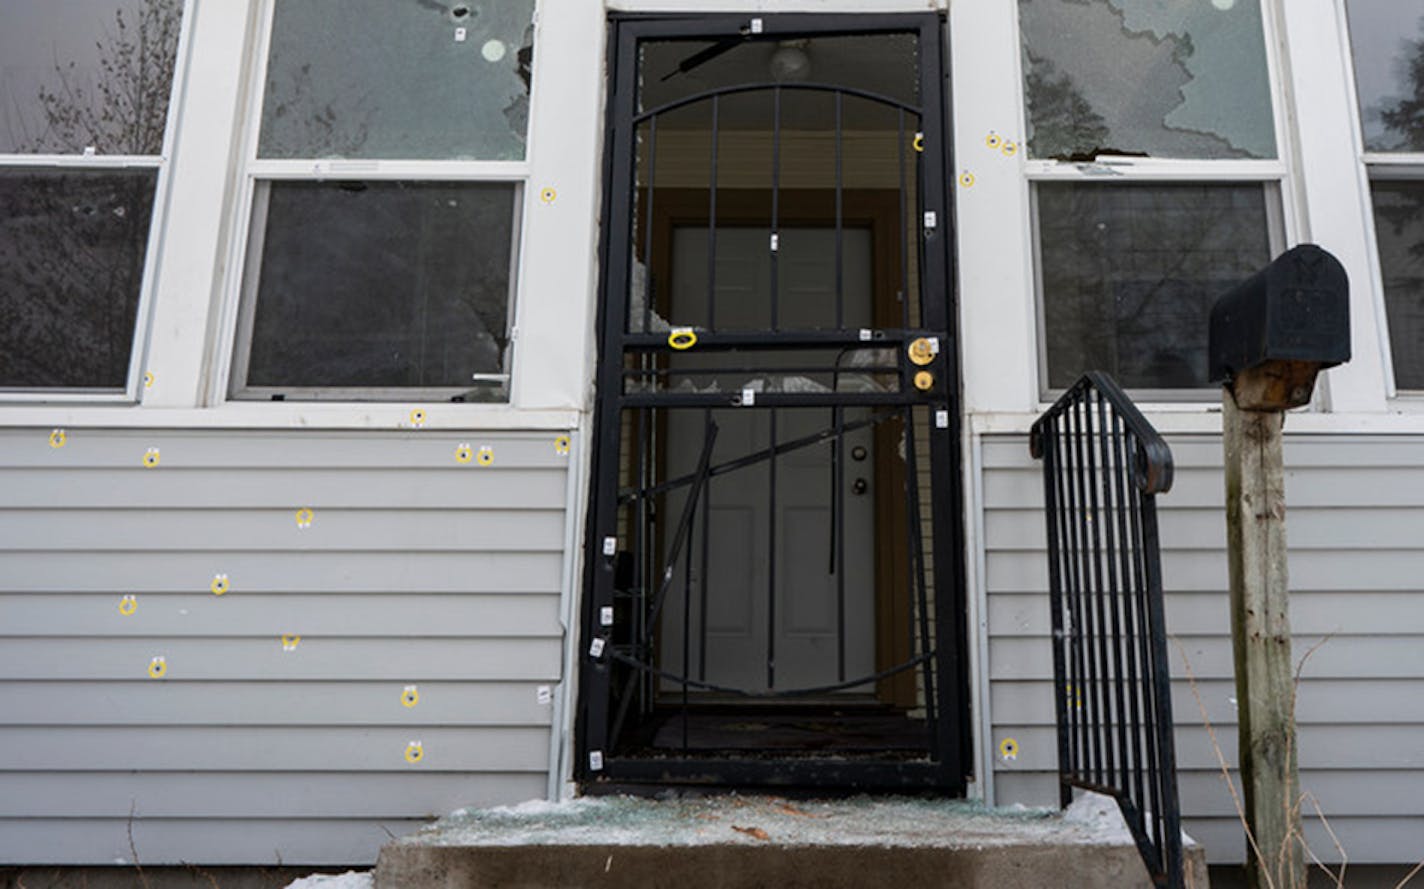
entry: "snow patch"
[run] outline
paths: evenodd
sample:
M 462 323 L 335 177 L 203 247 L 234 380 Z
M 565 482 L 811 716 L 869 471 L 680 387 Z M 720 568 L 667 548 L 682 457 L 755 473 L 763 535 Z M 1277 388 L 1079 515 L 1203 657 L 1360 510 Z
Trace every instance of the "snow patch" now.
M 340 874 L 314 874 L 297 880 L 289 884 L 285 889 L 373 889 L 373 873 L 369 871 L 350 871 Z
M 1108 833 L 1128 830 L 1116 800 L 1109 796 L 1091 792 L 1084 792 L 1076 798 L 1063 815 L 1064 822 L 1099 832 Z
M 584 797 L 559 801 L 550 801 L 542 799 L 533 799 L 516 804 L 488 809 L 483 812 L 486 816 L 546 817 L 578 814 L 599 804 L 598 798 Z M 470 815 L 474 813 L 466 809 L 454 814 L 459 815 Z

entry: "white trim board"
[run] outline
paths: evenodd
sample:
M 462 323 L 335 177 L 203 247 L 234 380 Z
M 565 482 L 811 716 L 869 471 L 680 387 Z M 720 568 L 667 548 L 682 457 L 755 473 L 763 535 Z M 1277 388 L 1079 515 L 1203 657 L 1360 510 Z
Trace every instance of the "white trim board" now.
M 7 407 L 0 411 L 0 429 L 26 427 L 45 429 L 56 427 L 80 428 L 301 429 L 408 430 L 417 428 L 411 423 L 410 413 L 418 407 L 426 413 L 421 430 L 568 430 L 579 426 L 581 414 L 574 410 L 524 410 L 501 404 L 457 404 L 437 402 L 305 403 L 296 402 L 248 403 L 233 402 L 212 408 L 174 408 L 43 405 Z

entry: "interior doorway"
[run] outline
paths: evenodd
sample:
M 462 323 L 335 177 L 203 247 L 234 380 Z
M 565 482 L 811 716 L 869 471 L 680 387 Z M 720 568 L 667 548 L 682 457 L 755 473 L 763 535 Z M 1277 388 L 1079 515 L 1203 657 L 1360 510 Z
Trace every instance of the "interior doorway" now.
M 958 367 L 950 323 L 945 134 L 937 16 L 790 16 L 615 19 L 597 429 L 583 633 L 585 655 L 580 713 L 581 776 L 591 784 L 678 783 L 963 789 L 968 760 L 958 446 Z

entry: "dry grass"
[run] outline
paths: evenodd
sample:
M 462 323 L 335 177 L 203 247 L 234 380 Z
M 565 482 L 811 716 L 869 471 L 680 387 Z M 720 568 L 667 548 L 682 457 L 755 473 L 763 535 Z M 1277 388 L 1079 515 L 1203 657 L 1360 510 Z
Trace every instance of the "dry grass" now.
M 1328 876 L 1335 889 L 1347 889 L 1345 881 L 1348 864 L 1348 854 L 1324 813 L 1317 798 L 1309 792 L 1292 792 L 1288 787 L 1287 800 L 1289 823 L 1295 826 L 1292 832 L 1304 855 Z M 1292 885 L 1277 885 L 1275 875 L 1284 870 L 1284 857 L 1289 854 L 1289 847 L 1283 848 L 1273 868 L 1258 844 L 1247 818 L 1241 794 L 1231 774 L 1230 767 L 1206 708 L 1189 656 L 1180 641 L 1170 637 L 1180 654 L 1188 682 L 1216 759 L 1222 780 L 1226 787 L 1244 831 L 1249 852 L 1255 863 L 1264 889 L 1307 889 L 1309 870 L 1305 871 L 1301 881 Z M 1311 847 L 1302 830 L 1302 809 L 1308 801 L 1334 846 L 1340 861 L 1339 870 L 1333 870 L 1321 860 Z M 1303 670 L 1310 657 L 1331 639 L 1327 636 L 1308 649 L 1296 665 L 1293 687 L 1297 698 Z M 1424 861 L 1420 861 L 1393 889 L 1402 889 L 1424 870 Z M 1291 722 L 1294 726 L 1295 699 L 1290 702 Z M 1295 732 L 1291 733 L 1290 741 L 1294 744 Z M 1288 756 L 1294 756 L 1293 751 L 1287 750 Z

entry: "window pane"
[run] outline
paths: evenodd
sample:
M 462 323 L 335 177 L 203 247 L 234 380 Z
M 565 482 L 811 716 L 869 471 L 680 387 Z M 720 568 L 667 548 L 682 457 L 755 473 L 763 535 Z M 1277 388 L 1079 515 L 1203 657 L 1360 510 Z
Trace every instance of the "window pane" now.
M 157 155 L 161 153 L 182 14 L 182 0 L 5 0 L 0 31 L 0 153 L 77 154 L 91 147 L 99 154 Z
M 1216 299 L 1270 261 L 1265 187 L 1261 185 L 1125 185 L 1042 183 L 1037 186 L 1044 330 L 1049 389 L 1067 388 L 1084 370 L 1107 370 L 1125 387 L 1163 389 L 1207 386 L 1208 312 Z
M 460 4 L 419 0 L 277 0 L 274 17 L 258 156 L 270 158 L 314 157 L 509 160 L 524 158 L 532 52 L 534 0 L 476 0 Z
M 515 188 L 511 183 L 275 182 L 267 185 L 266 221 L 254 220 L 262 245 L 246 385 L 255 387 L 456 388 L 475 397 L 489 397 L 491 386 L 475 383 L 472 375 L 501 373 L 506 346 Z
M 919 103 L 919 50 L 917 33 L 862 34 L 850 35 L 815 35 L 788 42 L 739 41 L 730 45 L 721 41 L 657 40 L 640 43 L 640 64 L 639 110 L 644 112 L 711 89 L 773 81 L 789 83 L 808 82 L 861 89 L 914 105 Z M 782 122 L 789 131 L 824 126 L 818 115 L 806 113 L 805 106 L 813 100 L 804 93 L 789 93 L 783 97 Z M 768 99 L 763 113 L 753 114 L 751 105 L 725 107 L 720 126 L 734 130 L 767 126 L 773 112 Z M 843 124 L 847 130 L 866 129 L 858 114 L 848 114 Z M 854 111 L 847 101 L 847 112 Z
M 1417 0 L 1347 0 L 1347 10 L 1355 73 L 1366 147 L 1369 151 L 1424 151 L 1424 3 Z
M 1376 227 L 1396 385 L 1401 389 L 1424 389 L 1424 182 L 1414 181 L 1377 182 L 1372 183 Z
M 127 381 L 156 177 L 154 170 L 78 171 L 0 169 L 0 388 L 123 388 Z
M 1276 156 L 1271 99 L 1259 0 L 1197 0 L 1189 3 L 1158 0 L 1019 0 L 1029 121 L 1029 150 L 1034 157 L 1085 160 L 1104 154 L 1189 158 L 1271 158 Z

